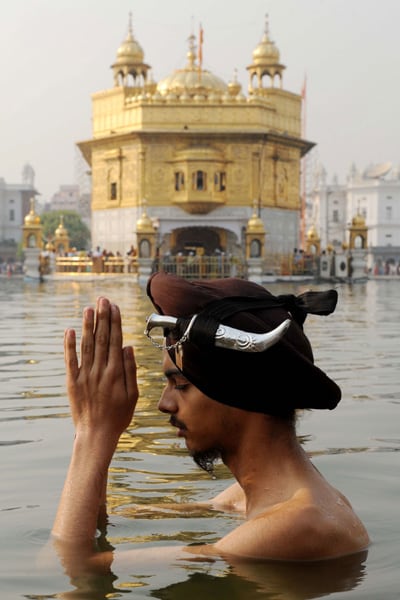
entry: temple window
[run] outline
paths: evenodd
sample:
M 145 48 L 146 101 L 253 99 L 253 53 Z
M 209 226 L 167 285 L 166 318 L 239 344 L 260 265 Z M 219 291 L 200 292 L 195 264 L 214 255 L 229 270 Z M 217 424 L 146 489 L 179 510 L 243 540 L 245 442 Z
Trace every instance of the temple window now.
M 116 200 L 117 198 L 117 183 L 115 182 L 111 182 L 110 185 L 110 199 L 112 200 Z
M 185 187 L 185 182 L 184 173 L 181 171 L 177 171 L 179 172 L 175 172 L 175 189 L 176 191 L 180 191 L 184 189 Z
M 207 176 L 206 172 L 198 170 L 193 173 L 192 178 L 193 185 L 193 189 L 199 191 L 206 190 L 207 184 Z
M 9 212 L 9 220 L 10 222 L 15 220 L 15 213 L 14 209 L 10 209 Z
M 222 172 L 216 172 L 214 175 L 214 186 L 216 191 L 225 191 L 226 187 L 226 173 L 221 171 Z

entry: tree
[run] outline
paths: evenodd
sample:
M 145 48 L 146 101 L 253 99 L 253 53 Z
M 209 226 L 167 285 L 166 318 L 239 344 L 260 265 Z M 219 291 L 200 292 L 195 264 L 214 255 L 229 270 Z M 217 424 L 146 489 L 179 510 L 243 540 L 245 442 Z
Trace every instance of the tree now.
M 63 217 L 63 224 L 68 233 L 70 241 L 70 247 L 79 250 L 85 250 L 90 248 L 90 243 L 91 235 L 90 231 L 77 212 L 69 210 L 59 210 L 42 213 L 41 218 L 41 222 L 43 229 L 43 235 L 46 240 L 54 238 L 55 232 L 61 221 L 61 214 Z

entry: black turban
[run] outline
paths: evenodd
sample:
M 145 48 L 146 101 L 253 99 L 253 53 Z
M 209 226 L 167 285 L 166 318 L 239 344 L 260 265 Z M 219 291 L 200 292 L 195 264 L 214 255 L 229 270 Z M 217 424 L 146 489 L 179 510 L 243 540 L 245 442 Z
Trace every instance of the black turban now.
M 165 331 L 167 347 L 180 339 L 191 317 L 197 313 L 189 339 L 183 343 L 183 363 L 177 365 L 187 379 L 209 397 L 224 404 L 250 411 L 276 415 L 290 414 L 294 409 L 334 409 L 340 400 L 341 392 L 337 384 L 315 365 L 311 345 L 303 330 L 303 323 L 308 313 L 327 315 L 334 311 L 337 300 L 337 293 L 334 289 L 323 292 L 307 292 L 297 297 L 293 295 L 274 296 L 263 287 L 255 283 L 237 278 L 230 278 L 214 280 L 189 281 L 171 274 L 160 272 L 152 275 L 147 283 L 147 293 L 158 313 L 179 318 L 178 325 L 172 330 Z M 280 325 L 287 317 L 292 319 L 289 329 L 278 343 L 263 352 L 250 353 L 216 347 L 213 343 L 213 335 L 219 323 L 253 333 L 265 333 Z M 175 349 L 171 347 L 168 351 L 173 362 L 177 364 Z

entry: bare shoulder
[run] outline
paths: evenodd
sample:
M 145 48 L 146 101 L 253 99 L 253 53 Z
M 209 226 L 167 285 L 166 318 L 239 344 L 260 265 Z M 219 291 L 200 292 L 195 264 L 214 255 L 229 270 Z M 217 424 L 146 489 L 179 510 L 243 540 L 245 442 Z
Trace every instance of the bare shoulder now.
M 242 557 L 287 560 L 314 560 L 337 557 L 361 551 L 368 546 L 369 540 L 367 532 L 348 502 L 318 504 L 307 491 L 299 490 L 291 499 L 273 506 L 242 524 L 215 544 L 215 550 L 222 555 L 233 555 Z

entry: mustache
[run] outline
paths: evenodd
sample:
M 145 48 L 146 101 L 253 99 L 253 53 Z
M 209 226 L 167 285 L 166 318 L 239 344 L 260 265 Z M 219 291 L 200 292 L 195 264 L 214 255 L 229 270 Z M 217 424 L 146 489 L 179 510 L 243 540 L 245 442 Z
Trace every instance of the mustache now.
M 171 415 L 169 421 L 171 425 L 178 428 L 182 430 L 186 430 L 187 428 L 185 424 L 174 416 L 175 415 Z

